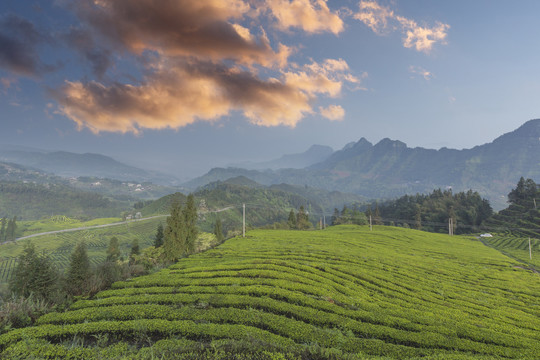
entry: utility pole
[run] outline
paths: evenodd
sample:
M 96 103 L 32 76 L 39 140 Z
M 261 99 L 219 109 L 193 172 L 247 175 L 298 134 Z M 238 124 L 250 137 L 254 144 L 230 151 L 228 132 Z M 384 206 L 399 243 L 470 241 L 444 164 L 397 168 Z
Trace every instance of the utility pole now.
M 532 253 L 531 244 L 531 240 L 529 236 L 528 242 L 529 240 L 529 246 L 530 258 L 532 261 Z
M 243 237 L 245 237 L 245 202 L 243 205 Z
M 323 215 L 323 229 L 325 229 L 326 228 L 325 215 L 324 213 Z
M 535 198 L 533 198 L 534 206 L 535 211 L 537 208 L 536 202 Z
M 369 219 L 370 231 L 372 231 L 372 217 L 370 214 Z
M 322 230 L 322 217 L 320 217 L 319 226 L 320 230 Z
M 453 218 L 449 218 L 449 235 L 452 236 L 453 236 L 454 232 L 453 225 Z

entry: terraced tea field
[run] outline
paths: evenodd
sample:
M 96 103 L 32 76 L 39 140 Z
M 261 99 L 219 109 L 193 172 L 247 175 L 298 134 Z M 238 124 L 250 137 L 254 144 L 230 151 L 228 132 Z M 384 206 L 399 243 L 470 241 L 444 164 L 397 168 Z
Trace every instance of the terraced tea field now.
M 535 238 L 530 238 L 530 242 L 531 248 L 529 249 L 529 237 L 518 236 L 510 234 L 494 234 L 493 237 L 482 238 L 482 240 L 486 245 L 490 246 L 511 257 L 521 262 L 526 267 L 535 269 L 536 271 L 540 271 L 540 240 Z
M 406 229 L 375 226 L 372 232 L 367 227 L 339 226 L 320 231 L 251 231 L 246 238 L 234 238 L 212 250 L 186 258 L 169 268 L 154 274 L 114 284 L 113 289 L 99 293 L 94 299 L 77 301 L 68 312 L 47 314 L 39 319 L 38 326 L 15 330 L 0 336 L 0 350 L 5 358 L 103 358 L 120 357 L 148 359 L 224 359 L 234 353 L 238 359 L 353 359 L 379 357 L 389 358 L 478 359 L 508 358 L 537 359 L 540 353 L 540 280 L 538 274 L 519 268 L 519 263 L 471 238 L 428 233 Z

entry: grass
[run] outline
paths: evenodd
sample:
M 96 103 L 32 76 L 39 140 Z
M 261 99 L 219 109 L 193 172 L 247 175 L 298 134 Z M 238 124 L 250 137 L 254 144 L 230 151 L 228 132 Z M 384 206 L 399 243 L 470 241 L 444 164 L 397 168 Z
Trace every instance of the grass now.
M 169 268 L 153 274 L 114 284 L 113 289 L 99 293 L 96 298 L 78 301 L 66 313 L 50 313 L 40 318 L 36 327 L 15 330 L 0 336 L 0 348 L 4 357 L 85 358 L 121 357 L 156 358 L 225 358 L 235 353 L 236 358 L 289 359 L 423 358 L 442 359 L 478 358 L 482 359 L 505 358 L 536 359 L 540 351 L 540 279 L 538 274 L 517 267 L 520 263 L 472 238 L 428 233 L 414 230 L 375 226 L 372 232 L 368 227 L 340 226 L 321 231 L 249 231 L 247 238 L 233 238 L 215 249 L 186 258 Z

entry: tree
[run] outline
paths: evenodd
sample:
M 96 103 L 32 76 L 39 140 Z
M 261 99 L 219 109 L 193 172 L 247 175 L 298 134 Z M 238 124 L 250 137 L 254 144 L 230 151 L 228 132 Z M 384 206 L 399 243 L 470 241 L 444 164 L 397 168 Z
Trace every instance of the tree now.
M 419 204 L 416 204 L 415 221 L 415 227 L 417 230 L 421 230 L 422 228 L 421 212 L 421 208 Z
M 166 226 L 164 230 L 164 253 L 167 260 L 171 261 L 175 261 L 186 253 L 185 238 L 186 227 L 181 204 L 175 200 L 171 206 L 170 215 L 166 220 Z
M 186 205 L 183 211 L 184 222 L 186 230 L 185 231 L 185 242 L 186 254 L 192 254 L 195 250 L 195 244 L 198 237 L 198 233 L 197 222 L 198 218 L 197 209 L 194 198 L 193 194 L 189 194 L 186 201 Z
M 305 211 L 303 206 L 300 206 L 300 208 L 297 215 L 297 221 L 296 221 L 298 230 L 302 230 L 309 229 L 311 224 L 310 225 L 308 215 Z
M 289 229 L 296 229 L 297 227 L 297 221 L 296 216 L 293 209 L 292 208 L 289 214 L 287 224 L 289 227 Z
M 161 222 L 158 225 L 154 241 L 154 247 L 157 248 L 162 246 L 164 242 L 164 238 L 163 225 Z
M 34 245 L 29 242 L 25 246 L 21 255 L 19 256 L 17 266 L 11 279 L 9 285 L 9 289 L 17 296 L 28 297 L 32 294 L 38 298 L 47 301 L 52 301 L 57 294 L 60 277 L 51 260 L 45 253 L 37 254 Z
M 116 237 L 112 237 L 110 240 L 109 245 L 107 251 L 107 261 L 113 262 L 117 261 L 120 257 L 119 241 Z
M 333 226 L 338 225 L 341 223 L 340 213 L 338 209 L 336 208 L 335 207 L 333 214 L 331 218 L 331 223 Z
M 1 242 L 5 241 L 6 237 L 6 225 L 7 221 L 5 217 L 4 216 L 1 220 L 0 235 L 0 242 Z
M 140 253 L 140 247 L 138 241 L 138 239 L 134 239 L 131 245 L 130 257 L 132 257 L 134 255 L 139 255 Z
M 14 241 L 16 238 L 16 230 L 17 226 L 16 222 L 17 218 L 15 215 L 12 219 L 7 222 L 7 227 L 5 231 L 5 241 Z
M 69 294 L 74 295 L 80 295 L 85 294 L 87 290 L 86 285 L 92 274 L 90 262 L 88 256 L 85 241 L 79 243 L 71 254 L 70 263 L 67 271 L 66 280 L 66 289 Z
M 222 223 L 220 217 L 218 216 L 216 220 L 215 226 L 214 229 L 214 233 L 216 237 L 218 243 L 220 243 L 223 241 L 224 237 L 222 231 Z

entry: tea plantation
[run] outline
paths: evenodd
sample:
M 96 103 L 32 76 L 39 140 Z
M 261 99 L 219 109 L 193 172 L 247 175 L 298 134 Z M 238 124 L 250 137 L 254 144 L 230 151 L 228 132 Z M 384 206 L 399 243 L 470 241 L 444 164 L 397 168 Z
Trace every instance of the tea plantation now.
M 540 278 L 538 274 L 520 268 L 518 263 L 471 237 L 450 236 L 390 227 L 337 226 L 321 231 L 251 231 L 246 238 L 234 238 L 212 250 L 185 258 L 169 268 L 153 274 L 114 284 L 113 289 L 98 293 L 95 298 L 76 301 L 67 312 L 49 313 L 40 318 L 37 326 L 14 330 L 0 336 L 0 356 L 9 359 L 46 358 L 228 359 L 352 359 L 377 358 L 402 359 L 417 358 L 440 359 L 536 359 L 540 358 Z

